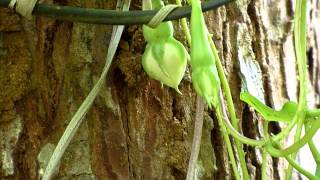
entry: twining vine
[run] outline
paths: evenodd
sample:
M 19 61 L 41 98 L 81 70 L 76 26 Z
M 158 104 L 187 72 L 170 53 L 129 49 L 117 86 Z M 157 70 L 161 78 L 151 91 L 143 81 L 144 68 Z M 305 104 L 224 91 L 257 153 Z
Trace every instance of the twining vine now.
M 193 86 L 197 94 L 204 99 L 210 108 L 215 110 L 216 114 L 223 137 L 226 144 L 234 175 L 236 179 L 249 179 L 249 177 L 242 146 L 246 144 L 262 149 L 262 179 L 267 179 L 266 174 L 266 167 L 267 156 L 282 157 L 286 158 L 289 163 L 288 169 L 286 172 L 286 180 L 291 179 L 293 167 L 310 179 L 320 179 L 319 165 L 319 153 L 311 139 L 320 127 L 320 110 L 316 109 L 308 109 L 306 101 L 307 91 L 307 75 L 306 52 L 306 0 L 297 0 L 296 4 L 294 20 L 294 31 L 296 62 L 299 74 L 299 99 L 298 103 L 289 101 L 284 104 L 281 110 L 277 111 L 265 105 L 256 98 L 247 92 L 241 92 L 240 99 L 248 104 L 261 114 L 264 119 L 263 128 L 263 139 L 258 140 L 245 137 L 239 132 L 238 121 L 236 116 L 230 89 L 219 57 L 215 46 L 205 24 L 199 0 L 191 0 L 192 11 L 191 16 L 190 30 L 185 19 L 181 21 L 186 36 L 191 49 L 191 57 L 190 62 L 192 70 L 192 80 Z M 160 68 L 169 61 L 175 61 L 179 68 L 186 65 L 178 62 L 185 58 L 184 53 L 179 53 L 172 51 L 167 51 L 163 48 L 162 50 L 153 51 L 152 58 L 144 59 L 142 61 L 153 61 L 157 62 L 153 67 L 144 67 L 150 77 L 159 81 L 164 84 L 177 90 L 176 84 L 166 83 L 167 79 L 171 78 L 176 80 L 176 82 L 180 82 L 182 77 L 175 74 L 168 74 L 166 69 Z M 196 179 L 195 171 L 196 161 L 199 151 L 201 133 L 199 121 L 199 108 L 202 108 L 197 99 L 197 111 L 194 136 L 189 164 L 188 168 L 187 179 Z M 301 167 L 295 160 L 296 154 L 307 143 L 317 164 L 317 172 L 311 173 Z M 268 122 L 271 121 L 287 123 L 288 125 L 285 129 L 278 134 L 273 136 L 268 134 Z M 286 138 L 295 126 L 297 127 L 294 140 L 294 144 L 286 148 L 282 148 L 282 140 Z M 235 138 L 236 147 L 236 151 L 242 171 L 238 171 L 238 167 L 230 141 L 229 134 Z M 159 67 L 162 72 L 162 77 L 148 72 L 153 71 Z M 180 57 L 175 59 L 164 59 L 165 54 L 172 54 L 167 56 Z M 301 134 L 303 126 L 305 127 L 305 135 L 301 138 Z M 160 30 L 163 23 L 155 30 Z M 150 50 L 146 49 L 145 53 L 149 53 Z M 227 118 L 231 117 L 231 124 Z M 177 5 L 182 3 L 177 0 Z M 191 28 L 191 39 L 189 34 Z M 224 105 L 226 100 L 227 108 Z M 166 37 L 160 37 L 165 39 Z
M 244 179 L 250 179 L 243 149 L 244 144 L 262 149 L 262 160 L 261 179 L 266 180 L 267 156 L 283 157 L 288 161 L 289 165 L 286 175 L 287 180 L 291 179 L 293 167 L 307 178 L 316 180 L 320 179 L 320 154 L 313 142 L 312 138 L 320 127 L 320 109 L 309 109 L 306 102 L 307 90 L 306 34 L 306 0 L 296 0 L 294 20 L 294 41 L 296 60 L 299 76 L 299 103 L 289 101 L 284 104 L 281 110 L 277 111 L 267 106 L 247 92 L 241 92 L 240 99 L 252 107 L 264 118 L 262 139 L 253 139 L 243 136 L 239 130 L 239 123 L 235 111 L 230 88 L 221 63 L 216 47 L 206 26 L 202 12 L 200 0 L 189 0 L 192 8 L 190 28 L 186 19 L 181 20 L 182 27 L 191 50 L 190 55 L 182 43 L 174 38 L 172 22 L 168 21 L 157 24 L 155 28 L 143 25 L 143 34 L 147 44 L 142 57 L 142 65 L 146 73 L 152 78 L 167 86 L 171 87 L 181 94 L 178 87 L 184 75 L 188 61 L 191 66 L 193 86 L 197 94 L 197 108 L 195 120 L 195 129 L 187 175 L 187 179 L 198 179 L 195 169 L 200 147 L 202 130 L 204 107 L 205 103 L 215 112 L 231 163 L 234 176 L 237 180 Z M 71 139 L 100 89 L 101 83 L 89 95 L 67 128 L 51 158 L 42 179 L 50 179 Z M 300 166 L 295 160 L 297 152 L 307 143 L 317 165 L 317 170 L 313 173 L 309 172 Z M 113 49 L 108 57 L 106 70 L 100 78 L 104 79 L 118 42 L 123 29 L 115 26 L 113 39 Z M 143 0 L 143 10 L 158 10 L 165 7 L 161 0 Z M 270 121 L 286 123 L 287 127 L 276 135 L 269 134 L 268 125 Z M 286 148 L 282 148 L 282 141 L 287 137 L 294 127 L 296 128 L 294 143 Z M 234 139 L 236 149 L 233 149 L 230 136 Z M 124 6 L 128 9 L 129 1 L 125 1 Z M 301 137 L 302 128 L 306 133 Z M 176 0 L 177 5 L 181 5 L 180 0 Z

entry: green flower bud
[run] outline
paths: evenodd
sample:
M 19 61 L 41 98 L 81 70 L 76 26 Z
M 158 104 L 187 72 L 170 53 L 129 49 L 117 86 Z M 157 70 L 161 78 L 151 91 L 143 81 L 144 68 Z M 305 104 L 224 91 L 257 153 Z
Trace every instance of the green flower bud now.
M 164 84 L 175 89 L 178 93 L 182 94 L 181 93 L 178 88 L 178 86 L 182 79 L 186 69 L 188 54 L 183 45 L 172 37 L 170 37 L 165 40 L 161 40 L 157 42 L 149 43 L 148 44 L 142 57 L 142 65 L 146 73 L 152 78 L 159 81 Z
M 192 79 L 193 85 L 198 95 L 202 96 L 207 102 L 210 108 L 214 105 L 219 101 L 218 94 L 219 90 L 220 82 L 215 64 L 215 59 L 208 40 L 208 33 L 205 24 L 201 9 L 200 1 L 192 1 L 191 27 L 191 36 L 192 40 L 191 49 L 191 59 L 192 75 Z

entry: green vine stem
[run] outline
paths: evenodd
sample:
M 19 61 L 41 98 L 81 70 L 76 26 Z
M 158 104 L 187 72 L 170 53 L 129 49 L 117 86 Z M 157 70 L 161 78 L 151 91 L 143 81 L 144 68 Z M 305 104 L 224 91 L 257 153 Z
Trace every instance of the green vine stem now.
M 320 127 L 320 121 L 315 121 L 314 123 L 313 121 L 311 128 L 306 133 L 303 138 L 300 139 L 294 143 L 294 144 L 287 148 L 282 150 L 278 149 L 274 148 L 271 143 L 268 143 L 267 146 L 266 145 L 268 151 L 272 156 L 277 157 L 289 155 L 296 152 L 306 144 L 311 141 L 314 135 Z M 275 143 L 279 143 L 277 142 L 272 142 Z
M 242 142 L 253 142 L 253 144 L 255 144 L 254 142 L 259 142 L 258 144 L 261 142 L 254 140 L 251 141 L 249 138 L 243 138 L 239 137 L 241 136 L 238 132 L 239 128 L 238 127 L 239 120 L 236 118 L 234 106 L 232 98 L 231 93 L 227 79 L 224 73 L 223 67 L 219 56 L 214 43 L 211 37 L 209 35 L 209 40 L 212 51 L 216 60 L 216 65 L 222 88 L 224 93 L 226 97 L 227 107 L 231 118 L 232 126 L 228 126 L 229 121 L 225 118 L 224 124 L 228 127 L 233 129 L 234 128 L 237 133 L 233 134 L 240 138 L 235 140 L 236 147 L 239 157 L 240 164 L 242 169 L 243 177 L 245 179 L 249 179 L 249 176 L 247 168 L 245 159 L 245 155 L 242 146 L 243 146 Z M 221 105 L 225 101 L 220 101 Z M 240 139 L 244 140 L 245 141 L 241 141 Z
M 282 156 L 286 158 L 285 159 L 289 162 L 289 166 L 290 165 L 293 167 L 302 174 L 312 180 L 319 180 L 319 178 L 313 175 L 302 167 L 293 159 L 288 155 L 287 155 Z M 280 145 L 280 144 L 276 142 L 275 144 L 279 149 Z M 281 151 L 282 150 L 278 150 L 278 148 L 277 151 Z M 273 148 L 275 149 L 277 148 L 275 148 Z
M 262 158 L 261 175 L 261 179 L 263 180 L 267 180 L 267 160 L 268 154 L 267 150 L 265 146 L 263 146 L 262 149 Z M 263 130 L 264 138 L 268 140 L 269 138 L 268 129 L 269 123 L 268 121 L 264 121 L 263 124 Z
M 318 164 L 316 165 L 320 164 L 320 154 L 312 139 L 308 142 L 308 144 L 309 148 L 315 161 Z M 304 127 L 305 125 L 305 132 L 308 132 L 309 130 L 312 126 L 313 125 L 309 123 L 311 122 L 305 122 Z
M 320 164 L 320 154 L 315 145 L 313 142 L 312 138 L 308 143 L 309 148 L 312 154 L 314 159 L 317 164 Z
M 289 156 L 285 156 L 286 159 L 292 167 L 293 167 L 299 172 L 309 179 L 312 180 L 320 180 L 320 178 L 317 177 L 312 174 L 299 165 L 297 162 L 290 157 Z
M 180 22 L 181 24 L 185 35 L 188 43 L 190 47 L 191 45 L 191 36 L 188 25 L 187 20 L 186 18 L 182 18 L 181 20 L 180 18 Z M 176 4 L 179 6 L 182 6 L 181 0 L 176 0 Z
M 300 89 L 298 107 L 297 111 L 293 119 L 293 122 L 297 122 L 297 128 L 296 133 L 294 138 L 294 142 L 298 141 L 300 138 L 304 120 L 306 115 L 305 111 L 307 106 L 306 98 L 307 92 L 306 93 L 307 81 L 306 77 L 307 73 L 306 50 L 306 25 L 307 27 L 306 20 L 306 0 L 296 0 L 296 5 L 294 19 L 294 34 L 295 50 L 298 68 L 299 74 L 299 83 Z M 290 180 L 291 179 L 293 167 L 289 164 L 288 169 L 286 176 L 286 180 Z M 290 156 L 293 159 L 295 159 L 297 153 L 296 152 Z
M 240 180 L 241 178 L 237 168 L 236 160 L 235 160 L 233 151 L 231 143 L 229 137 L 228 133 L 225 126 L 223 122 L 224 121 L 223 119 L 227 116 L 225 108 L 223 104 L 223 95 L 221 89 L 220 87 L 219 92 L 220 104 L 215 107 L 216 111 L 216 114 L 218 121 L 219 126 L 223 136 L 223 138 L 226 144 L 227 148 L 228 155 L 231 162 L 233 171 L 235 176 L 237 180 Z M 244 179 L 246 179 L 245 177 Z M 248 177 L 249 179 L 249 176 Z
M 259 140 L 253 139 L 246 137 L 241 134 L 236 130 L 234 128 L 226 118 L 225 118 L 223 122 L 226 127 L 228 132 L 237 140 L 244 144 L 250 145 L 253 146 L 260 147 L 265 145 L 270 141 L 263 140 Z

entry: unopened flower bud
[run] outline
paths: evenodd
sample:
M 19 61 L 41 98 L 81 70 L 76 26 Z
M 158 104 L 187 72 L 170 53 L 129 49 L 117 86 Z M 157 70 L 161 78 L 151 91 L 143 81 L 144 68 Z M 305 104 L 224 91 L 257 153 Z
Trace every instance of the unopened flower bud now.
M 159 81 L 164 84 L 175 89 L 178 93 L 182 94 L 181 93 L 178 88 L 178 86 L 182 79 L 184 75 L 187 63 L 187 59 L 189 56 L 183 45 L 172 37 L 167 38 L 169 39 L 157 41 L 148 44 L 142 57 L 142 64 L 144 69 L 149 76 L 154 79 Z
M 191 36 L 192 40 L 191 49 L 191 56 L 192 78 L 192 82 L 195 89 L 198 95 L 202 96 L 207 102 L 210 108 L 215 105 L 219 102 L 219 98 L 220 81 L 215 64 L 215 58 L 214 56 L 208 40 L 208 33 L 203 16 L 200 2 L 196 1 L 192 1 L 191 26 Z

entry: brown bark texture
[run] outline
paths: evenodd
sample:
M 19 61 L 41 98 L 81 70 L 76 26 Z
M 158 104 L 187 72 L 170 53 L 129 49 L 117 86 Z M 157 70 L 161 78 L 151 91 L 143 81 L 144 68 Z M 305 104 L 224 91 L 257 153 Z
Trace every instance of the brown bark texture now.
M 0 179 L 38 179 L 49 157 L 71 118 L 100 75 L 104 63 L 111 34 L 112 26 L 59 21 L 42 17 L 35 17 L 28 21 L 7 8 L 0 8 Z M 162 88 L 160 83 L 150 79 L 143 70 L 141 64 L 141 56 L 146 44 L 143 37 L 140 24 L 126 27 L 111 67 L 105 84 L 63 157 L 55 179 L 185 179 L 192 141 L 195 114 L 196 94 L 192 87 L 190 75 L 190 67 L 179 87 L 183 95 L 177 94 L 174 90 L 167 87 Z M 239 100 L 239 94 L 242 88 L 241 79 L 249 80 L 257 79 L 260 94 L 268 105 L 279 109 L 286 100 L 297 100 L 297 76 L 293 43 L 293 24 L 294 2 L 290 0 L 238 0 L 228 5 L 205 13 L 206 22 L 219 52 L 231 88 L 237 115 L 240 120 L 243 134 L 252 138 L 262 137 L 262 118 L 250 108 Z M 201 147 L 197 170 L 200 179 L 233 179 L 225 145 L 214 112 L 206 109 Z M 320 78 L 320 2 L 316 0 L 308 0 L 308 55 L 310 87 L 309 92 L 311 106 L 319 104 Z M 261 171 L 261 150 L 244 146 L 249 173 L 252 179 L 260 179 Z M 115 9 L 116 1 L 105 0 L 93 1 L 54 1 L 46 0 L 45 3 L 94 8 Z M 286 164 L 284 160 L 268 157 L 268 179 L 282 179 Z M 186 45 L 186 40 L 178 22 L 174 21 L 175 37 Z M 274 123 L 271 127 L 272 132 L 277 133 L 283 127 Z M 141 2 L 133 1 L 130 9 L 139 9 Z

